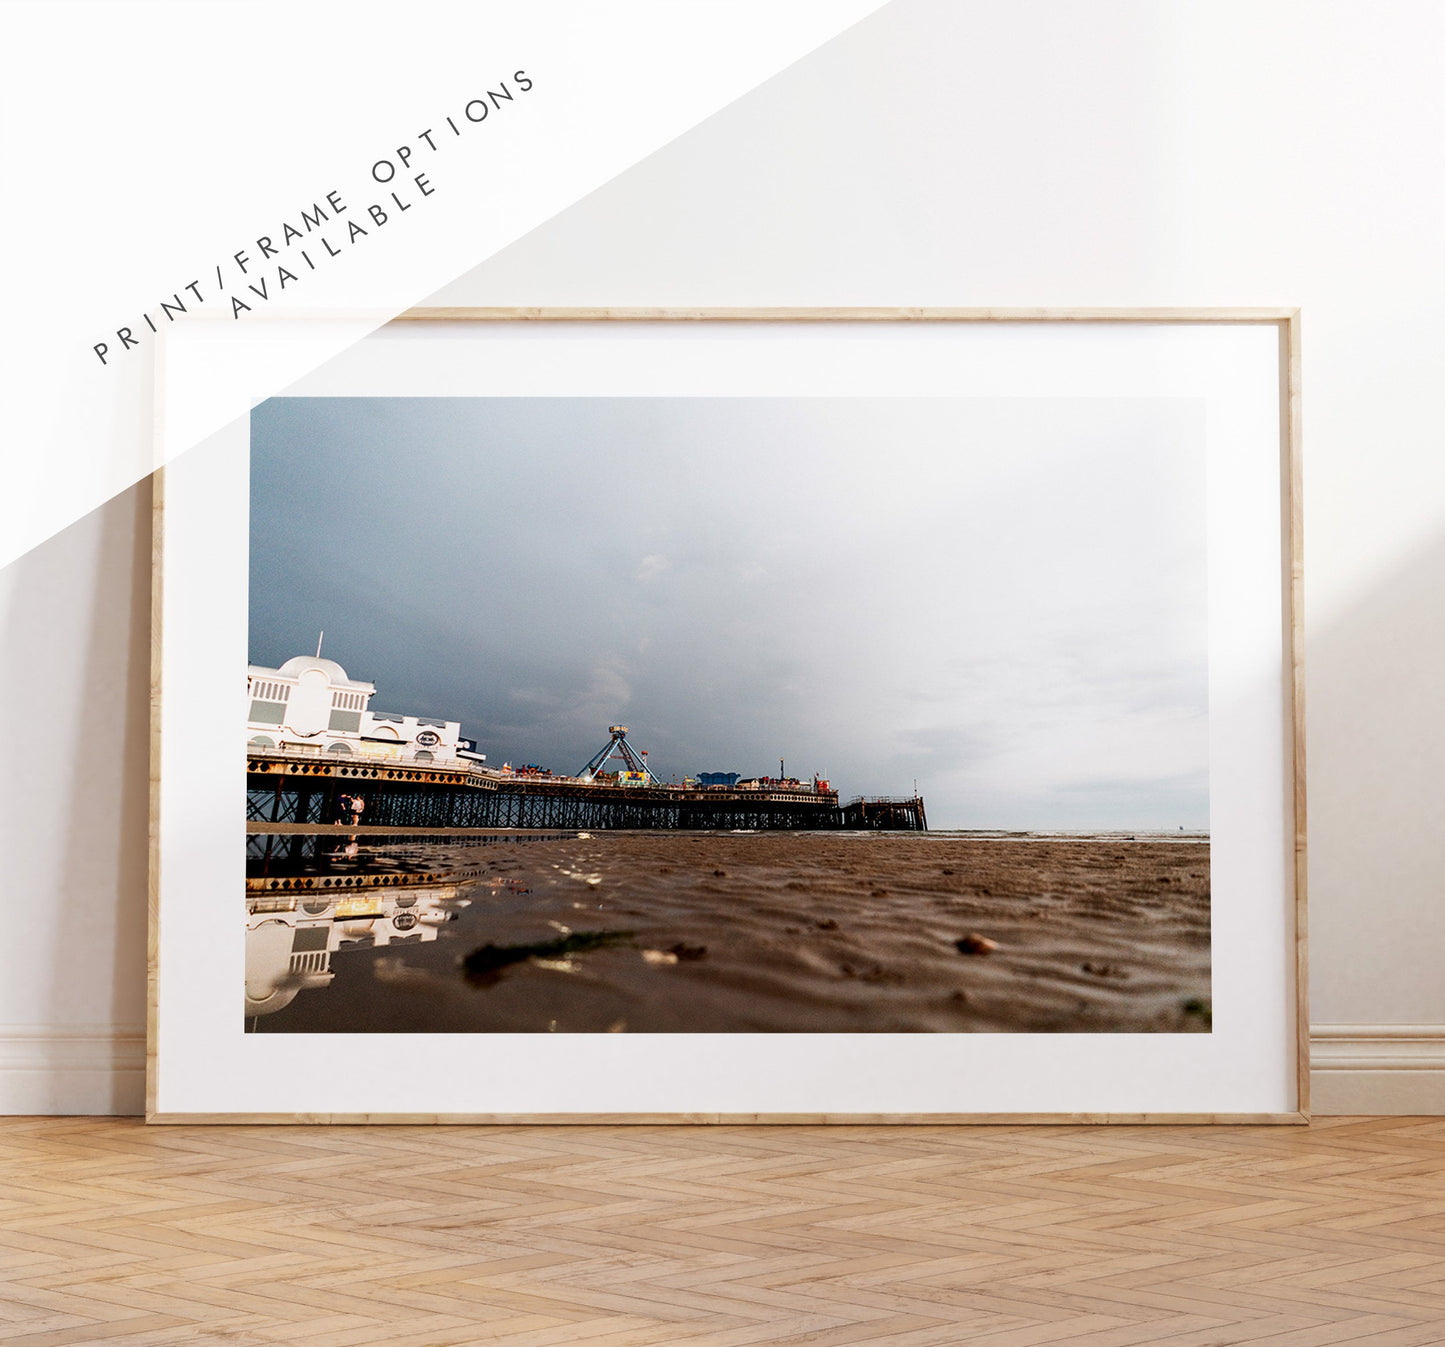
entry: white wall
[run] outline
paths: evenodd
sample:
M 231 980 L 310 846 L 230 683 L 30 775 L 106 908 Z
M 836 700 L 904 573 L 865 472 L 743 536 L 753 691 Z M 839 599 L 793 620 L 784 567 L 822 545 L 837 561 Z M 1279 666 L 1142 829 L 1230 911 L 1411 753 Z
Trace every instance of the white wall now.
M 0 791 L 0 896 L 7 933 L 0 951 L 0 1112 L 135 1112 L 143 1101 L 147 865 L 150 493 L 146 483 L 101 508 L 0 572 L 0 703 L 7 715 L 6 767 Z
M 435 296 L 433 302 L 495 304 L 1299 304 L 1304 312 L 1308 686 L 1313 1019 L 1317 1027 L 1318 1110 L 1445 1109 L 1445 981 L 1438 973 L 1445 926 L 1445 831 L 1436 778 L 1445 766 L 1445 722 L 1436 692 L 1445 644 L 1445 464 L 1435 398 L 1445 360 L 1445 275 L 1435 242 L 1445 200 L 1444 9 L 1432 3 L 1025 3 L 900 0 Z M 0 825 L 7 907 L 29 909 L 23 932 L 0 956 L 0 1025 L 28 1027 L 29 1036 L 0 1030 L 0 1108 L 118 1107 L 136 1100 L 136 1073 L 44 1072 L 46 1057 L 109 1061 L 112 1032 L 133 1033 L 143 1019 L 145 575 L 137 534 L 144 494 L 132 491 L 4 572 L 0 696 L 45 708 L 57 729 L 50 743 L 10 745 L 30 775 L 8 774 Z M 133 1036 L 113 1047 L 121 1061 L 134 1061 Z

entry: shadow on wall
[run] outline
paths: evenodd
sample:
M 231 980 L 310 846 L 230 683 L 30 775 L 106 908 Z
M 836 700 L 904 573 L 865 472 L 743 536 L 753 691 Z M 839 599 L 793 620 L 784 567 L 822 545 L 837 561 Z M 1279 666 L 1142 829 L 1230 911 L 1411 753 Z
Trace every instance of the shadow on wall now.
M 1445 1037 L 1445 980 L 1439 971 L 1445 942 L 1445 721 L 1445 541 L 1443 534 L 1337 614 L 1306 627 L 1311 1019 L 1314 1024 L 1407 1024 L 1440 1026 Z M 1307 515 L 1305 577 L 1309 585 L 1309 521 Z
M 0 955 L 0 1034 L 43 1027 L 47 1032 L 32 1039 L 38 1067 L 50 1063 L 72 1083 L 55 1085 L 54 1111 L 86 1106 L 134 1110 L 143 1051 L 136 1038 L 144 1029 L 147 868 L 151 484 L 143 481 L 0 571 L 0 704 L 8 712 L 7 763 L 0 829 L 7 911 L 22 906 L 28 917 Z

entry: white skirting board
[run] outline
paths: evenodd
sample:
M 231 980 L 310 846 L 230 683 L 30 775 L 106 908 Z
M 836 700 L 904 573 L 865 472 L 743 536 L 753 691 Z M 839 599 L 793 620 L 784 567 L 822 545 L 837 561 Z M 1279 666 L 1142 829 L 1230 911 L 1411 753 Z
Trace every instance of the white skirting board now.
M 0 1026 L 0 1115 L 130 1115 L 143 1113 L 145 1036 L 140 1027 L 100 1025 Z M 1315 1026 L 1311 1032 L 1313 1113 L 1320 1116 L 1363 1115 L 1445 1114 L 1445 1024 L 1408 1025 L 1358 1024 Z
M 0 1115 L 134 1115 L 144 1113 L 145 1085 L 145 1032 L 143 1027 L 84 1024 L 59 1026 L 0 1025 Z
M 1311 1088 L 1313 1113 L 1322 1116 L 1445 1114 L 1445 1024 L 1339 1024 L 1311 1026 Z

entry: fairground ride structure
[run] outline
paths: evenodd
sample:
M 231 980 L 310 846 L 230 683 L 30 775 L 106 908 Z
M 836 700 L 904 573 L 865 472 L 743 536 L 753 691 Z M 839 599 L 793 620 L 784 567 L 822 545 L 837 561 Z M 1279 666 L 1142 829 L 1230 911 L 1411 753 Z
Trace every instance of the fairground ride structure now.
M 628 743 L 626 737 L 628 730 L 627 726 L 613 725 L 609 727 L 610 739 L 588 762 L 576 775 L 580 781 L 591 782 L 607 763 L 614 758 L 620 759 L 626 766 L 618 772 L 617 779 L 620 785 L 658 785 L 646 764 L 646 750 L 639 755 Z

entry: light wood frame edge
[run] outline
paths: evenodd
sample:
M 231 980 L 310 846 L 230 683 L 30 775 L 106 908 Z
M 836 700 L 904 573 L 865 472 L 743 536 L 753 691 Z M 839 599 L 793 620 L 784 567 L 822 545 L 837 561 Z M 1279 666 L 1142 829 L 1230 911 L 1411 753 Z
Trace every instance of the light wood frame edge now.
M 399 1125 L 576 1126 L 692 1126 L 696 1125 L 769 1126 L 947 1126 L 970 1125 L 1014 1126 L 1173 1125 L 1254 1125 L 1285 1126 L 1309 1123 L 1301 1113 L 1058 1113 L 918 1113 L 698 1113 L 400 1114 L 370 1113 L 262 1114 L 147 1114 L 146 1122 L 167 1125 Z
M 151 619 L 149 864 L 147 962 L 146 1122 L 157 1124 L 254 1125 L 993 1125 L 1296 1125 L 1310 1122 L 1306 801 L 1304 699 L 1301 356 L 1301 316 L 1298 307 L 1216 308 L 989 308 L 785 307 L 669 308 L 418 307 L 394 317 L 397 322 L 539 321 L 938 322 L 1254 324 L 1277 326 L 1280 336 L 1282 521 L 1284 634 L 1289 671 L 1286 687 L 1293 835 L 1295 1031 L 1297 1110 L 1283 1113 L 759 1114 L 752 1113 L 580 1114 L 173 1114 L 158 1111 L 158 994 L 160 753 L 162 729 L 162 619 L 164 594 L 165 468 L 153 473 Z M 163 423 L 163 360 L 157 360 L 157 428 Z
M 1293 831 L 1292 872 L 1294 891 L 1295 984 L 1297 1107 L 1307 1121 L 1311 1111 L 1307 877 L 1307 803 L 1304 638 L 1302 402 L 1302 338 L 1300 309 L 1294 308 L 1280 324 L 1282 509 L 1285 553 L 1285 637 L 1289 664 L 1287 720 Z
M 164 595 L 165 484 L 166 472 L 162 465 L 152 474 L 150 622 L 148 794 L 149 802 L 148 839 L 146 1038 L 145 1057 L 145 1115 L 148 1122 L 157 1120 L 158 1062 L 157 1058 L 159 977 L 161 762 L 162 708 L 162 627 Z M 159 395 L 155 404 L 158 420 L 162 413 Z
M 146 957 L 145 1119 L 148 1123 L 158 1118 L 159 1069 L 158 1064 L 161 811 L 161 774 L 163 719 L 163 637 L 166 518 L 166 347 L 164 338 L 155 346 L 152 403 L 155 470 L 151 478 L 151 547 L 148 771 L 148 867 Z

